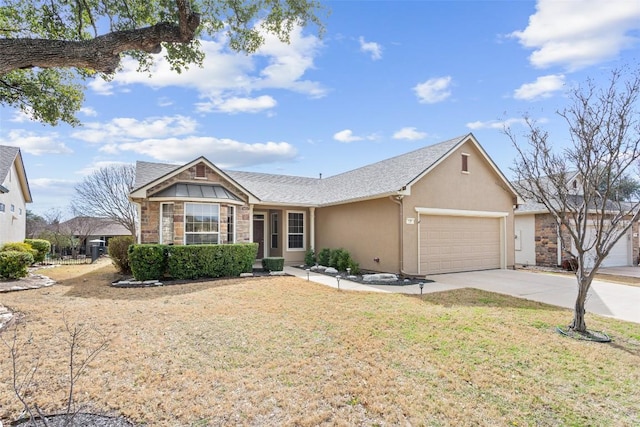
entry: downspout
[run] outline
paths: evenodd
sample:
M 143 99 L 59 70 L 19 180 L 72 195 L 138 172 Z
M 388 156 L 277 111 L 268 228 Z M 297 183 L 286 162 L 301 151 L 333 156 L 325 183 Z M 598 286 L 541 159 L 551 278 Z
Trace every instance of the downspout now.
M 561 225 L 557 224 L 557 266 L 558 266 L 562 265 L 562 261 L 563 249 L 564 242 L 562 238 L 561 231 Z
M 310 248 L 314 250 L 315 251 L 316 250 L 315 241 L 315 207 L 311 207 L 310 210 L 310 226 L 309 224 L 310 230 Z
M 404 195 L 399 195 L 395 196 L 389 196 L 390 200 L 399 205 L 399 271 L 401 275 L 406 276 L 413 276 L 404 271 L 404 249 L 403 251 L 404 243 L 403 222 L 404 218 L 403 199 Z

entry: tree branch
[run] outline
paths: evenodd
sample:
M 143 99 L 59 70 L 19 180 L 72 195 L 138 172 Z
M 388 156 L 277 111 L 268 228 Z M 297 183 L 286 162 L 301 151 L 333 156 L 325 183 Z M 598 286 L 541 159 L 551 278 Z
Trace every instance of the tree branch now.
M 164 22 L 148 27 L 137 29 L 112 32 L 86 41 L 53 40 L 43 39 L 0 39 L 0 76 L 16 69 L 25 69 L 37 67 L 44 68 L 86 68 L 105 73 L 114 73 L 120 64 L 120 56 L 122 52 L 135 50 L 150 53 L 160 53 L 163 42 L 170 43 L 187 43 L 194 39 L 200 22 L 200 15 L 180 7 L 180 25 Z M 187 8 L 186 2 L 180 2 Z

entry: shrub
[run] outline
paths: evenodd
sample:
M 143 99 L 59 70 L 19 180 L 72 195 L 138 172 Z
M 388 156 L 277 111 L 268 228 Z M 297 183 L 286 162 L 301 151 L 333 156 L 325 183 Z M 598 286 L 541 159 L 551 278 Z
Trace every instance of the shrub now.
M 574 271 L 574 273 L 577 269 L 577 260 L 574 258 L 569 258 L 571 259 L 566 259 L 562 261 L 561 268 L 567 271 Z
M 161 279 L 164 275 L 167 268 L 167 259 L 166 254 L 167 250 L 167 246 L 158 244 L 135 244 L 128 247 L 128 257 L 131 270 L 135 279 L 143 281 L 148 280 Z
M 23 251 L 7 250 L 3 250 L 0 254 L 0 278 L 17 279 L 28 276 L 28 271 L 27 267 L 32 264 L 33 264 L 34 260 L 32 253 Z
M 235 277 L 243 273 L 251 272 L 258 248 L 257 243 L 241 243 L 239 244 L 215 245 L 200 245 L 170 246 L 167 250 L 167 256 L 168 274 L 175 279 L 184 279 L 230 277 Z
M 346 250 L 342 248 L 338 248 L 330 251 L 330 255 L 329 266 L 335 268 L 339 271 L 347 271 L 348 268 L 351 268 L 350 273 L 355 274 L 359 273 L 359 264 L 352 259 L 350 253 Z
M 284 267 L 284 258 L 280 257 L 266 257 L 262 259 L 262 266 L 265 271 L 282 271 Z
M 48 240 L 40 239 L 25 239 L 24 242 L 30 245 L 32 249 L 36 251 L 36 254 L 34 254 L 34 263 L 40 263 L 44 261 L 46 257 L 46 255 L 50 252 L 51 248 L 51 244 Z
M 328 248 L 323 248 L 319 253 L 317 257 L 317 262 L 321 265 L 325 266 L 329 266 L 330 260 L 331 250 Z
M 135 243 L 133 236 L 119 236 L 111 238 L 109 241 L 108 252 L 111 261 L 121 274 L 131 274 L 131 269 L 128 254 L 128 250 L 129 246 Z
M 305 258 L 304 259 L 305 265 L 310 266 L 315 265 L 317 258 L 316 260 L 316 255 L 313 249 L 312 248 L 308 250 L 307 250 L 305 254 Z

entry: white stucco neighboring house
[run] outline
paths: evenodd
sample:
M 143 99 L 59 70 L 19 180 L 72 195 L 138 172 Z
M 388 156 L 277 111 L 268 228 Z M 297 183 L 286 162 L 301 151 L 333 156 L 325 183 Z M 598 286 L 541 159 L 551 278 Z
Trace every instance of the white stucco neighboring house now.
M 24 241 L 26 233 L 26 204 L 32 202 L 32 198 L 20 149 L 16 147 L 0 145 L 0 245 L 9 242 Z

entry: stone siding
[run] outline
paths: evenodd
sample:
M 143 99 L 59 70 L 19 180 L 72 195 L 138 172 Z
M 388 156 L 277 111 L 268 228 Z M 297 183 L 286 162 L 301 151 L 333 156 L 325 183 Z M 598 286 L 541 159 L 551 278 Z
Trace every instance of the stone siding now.
M 166 180 L 147 190 L 147 194 L 154 194 L 176 183 L 215 184 L 222 186 L 243 200 L 244 204 L 240 205 L 233 204 L 235 212 L 236 242 L 250 242 L 250 230 L 251 226 L 250 209 L 247 198 L 242 191 L 223 179 L 221 175 L 209 167 L 205 167 L 205 177 L 196 178 L 196 167 L 194 166 Z M 184 225 L 184 213 L 185 203 L 209 203 L 206 201 L 195 198 L 189 201 L 180 200 L 152 201 L 146 199 L 136 200 L 141 206 L 140 228 L 141 238 L 141 243 L 160 243 L 160 216 L 162 203 L 173 203 L 173 244 L 180 245 L 184 243 L 185 230 Z M 219 217 L 219 223 L 220 243 L 227 243 L 227 221 L 229 204 L 222 202 L 216 203 L 220 206 Z

